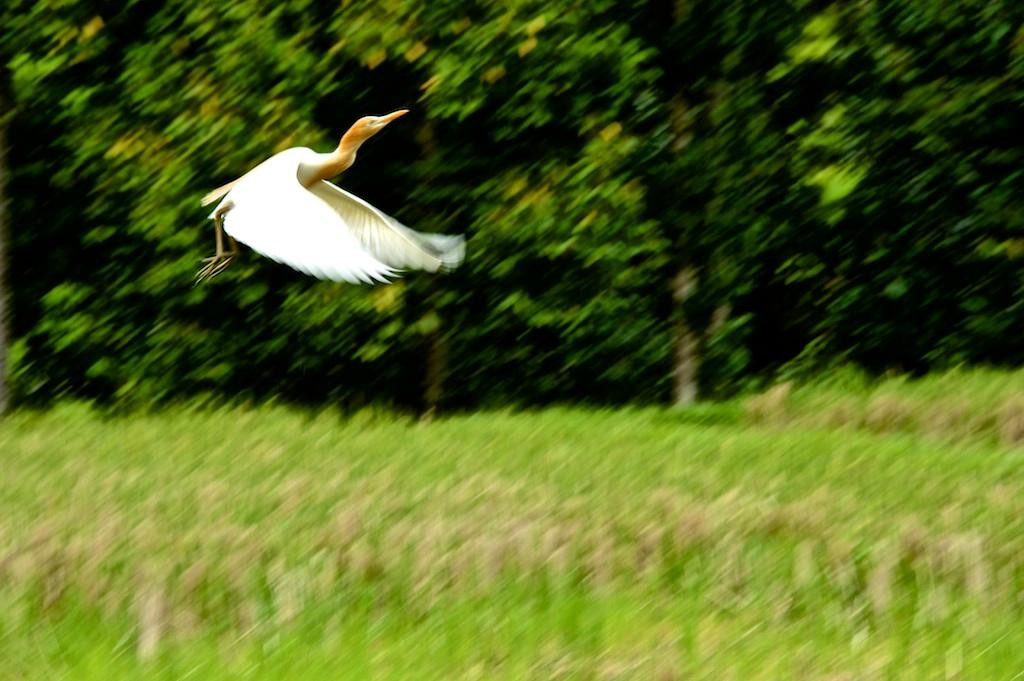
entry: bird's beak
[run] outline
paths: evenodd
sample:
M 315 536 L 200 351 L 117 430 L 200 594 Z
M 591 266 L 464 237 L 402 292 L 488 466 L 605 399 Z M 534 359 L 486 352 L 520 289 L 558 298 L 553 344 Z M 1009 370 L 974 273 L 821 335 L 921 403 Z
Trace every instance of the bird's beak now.
M 401 109 L 381 117 L 381 121 L 383 125 L 385 125 L 404 115 L 410 111 L 407 109 Z

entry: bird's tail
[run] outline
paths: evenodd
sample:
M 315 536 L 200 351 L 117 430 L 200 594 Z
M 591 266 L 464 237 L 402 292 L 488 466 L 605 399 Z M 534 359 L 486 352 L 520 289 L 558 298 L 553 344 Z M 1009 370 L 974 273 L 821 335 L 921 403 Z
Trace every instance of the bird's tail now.
M 205 195 L 200 202 L 202 206 L 207 206 L 228 193 L 238 182 L 242 178 L 240 178 L 221 186 Z

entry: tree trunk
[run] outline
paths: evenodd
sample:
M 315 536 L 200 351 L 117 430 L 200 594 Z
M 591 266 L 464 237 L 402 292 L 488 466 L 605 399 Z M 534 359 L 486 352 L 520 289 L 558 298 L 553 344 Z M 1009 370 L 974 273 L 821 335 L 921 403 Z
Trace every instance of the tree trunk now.
M 0 83 L 0 415 L 9 410 L 11 399 L 9 379 L 8 356 L 10 333 L 10 318 L 7 274 L 6 269 L 9 247 L 7 223 L 8 205 L 5 184 L 7 179 L 6 156 L 6 130 L 8 118 L 7 100 L 3 91 L 3 83 Z
M 696 402 L 698 395 L 698 374 L 700 362 L 700 334 L 692 328 L 686 312 L 686 304 L 697 288 L 698 280 L 698 269 L 693 265 L 688 263 L 681 266 L 672 281 L 672 290 L 675 312 L 673 328 L 673 395 L 672 402 L 674 406 L 686 406 Z M 672 150 L 679 154 L 692 140 L 692 114 L 688 101 L 680 94 L 673 97 L 668 104 L 670 128 L 673 134 Z M 686 11 L 684 4 L 677 2 L 674 8 L 675 19 L 679 21 Z M 686 251 L 685 238 L 681 249 Z
M 697 285 L 697 269 L 692 266 L 684 266 L 677 273 L 673 280 L 672 294 L 676 309 L 676 315 L 673 333 L 674 350 L 673 377 L 673 406 L 684 406 L 692 404 L 697 400 L 698 394 L 699 346 L 699 336 L 690 325 L 685 312 L 685 304 L 693 294 Z
M 427 303 L 436 322 L 426 333 L 426 363 L 424 380 L 423 409 L 422 420 L 430 422 L 437 413 L 443 398 L 443 388 L 447 370 L 448 349 L 444 329 L 443 319 L 438 308 L 438 301 L 440 290 L 440 284 L 436 277 L 429 283 Z M 426 119 L 417 131 L 417 139 L 425 163 L 433 164 L 437 156 L 436 131 L 432 120 Z M 430 173 L 428 164 L 428 178 Z
M 729 320 L 732 311 L 729 303 L 724 303 L 719 305 L 714 309 L 708 329 L 705 334 L 705 338 L 712 338 L 718 334 Z
M 424 395 L 424 411 L 422 418 L 426 421 L 432 420 L 439 408 L 443 395 L 444 378 L 447 372 L 447 363 L 448 351 L 446 339 L 439 323 L 436 328 L 427 333 L 427 358 Z

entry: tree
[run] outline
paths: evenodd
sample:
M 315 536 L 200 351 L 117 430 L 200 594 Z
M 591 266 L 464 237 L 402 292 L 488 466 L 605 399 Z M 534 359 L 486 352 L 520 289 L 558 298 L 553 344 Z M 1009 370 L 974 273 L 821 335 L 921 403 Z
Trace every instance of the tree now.
M 8 201 L 5 191 L 5 185 L 7 177 L 6 160 L 6 128 L 9 114 L 2 70 L 0 72 L 0 415 L 6 412 L 10 405 L 11 396 L 10 392 L 8 360 L 10 338 L 9 303 L 7 272 L 7 262 L 9 247 L 7 216 L 7 207 Z
M 514 0 L 504 3 L 240 2 L 215 10 L 188 0 L 125 3 L 119 12 L 101 16 L 93 3 L 12 1 L 0 8 L 0 57 L 9 70 L 13 116 L 8 119 L 7 219 L 25 228 L 10 234 L 13 389 L 19 400 L 41 402 L 65 396 L 144 403 L 202 394 L 358 405 L 373 401 L 421 409 L 561 401 L 677 403 L 724 394 L 771 375 L 853 361 L 868 367 L 924 370 L 950 362 L 1024 361 L 1015 329 L 1024 323 L 1021 146 L 1014 125 L 1024 111 L 1023 5 L 973 0 L 945 14 L 926 0 L 857 3 L 660 1 L 645 3 Z M 287 145 L 329 148 L 352 119 L 400 107 L 414 112 L 374 140 L 340 183 L 414 227 L 470 235 L 466 265 L 448 277 L 410 276 L 391 286 L 371 289 L 316 282 L 259 257 L 243 257 L 213 285 L 191 288 L 191 276 L 213 240 L 198 197 Z

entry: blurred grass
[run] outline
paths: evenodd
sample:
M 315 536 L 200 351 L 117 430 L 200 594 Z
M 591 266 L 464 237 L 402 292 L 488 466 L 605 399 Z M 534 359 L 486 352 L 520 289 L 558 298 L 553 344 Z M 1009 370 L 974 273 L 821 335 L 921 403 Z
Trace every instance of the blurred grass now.
M 427 425 L 371 412 L 346 416 L 269 407 L 218 411 L 181 409 L 154 415 L 107 417 L 80 405 L 12 416 L 0 424 L 0 661 L 0 678 L 94 678 L 741 679 L 1010 678 L 1024 670 L 1024 452 L 1000 436 L 1007 410 L 1024 388 L 1020 374 L 976 372 L 872 385 L 849 378 L 779 390 L 741 402 L 676 411 L 554 409 L 532 413 L 487 413 L 446 418 Z M 983 425 L 953 434 L 935 426 L 932 416 L 952 403 Z M 880 428 L 866 416 L 881 397 L 899 400 L 897 426 Z
M 905 433 L 953 443 L 978 443 L 1011 447 L 1024 445 L 1024 371 L 1009 372 L 990 369 L 958 369 L 914 379 L 902 376 L 874 382 L 855 370 L 842 370 L 803 385 L 785 383 L 745 401 L 744 410 L 748 421 L 808 427 L 856 429 L 879 433 Z

